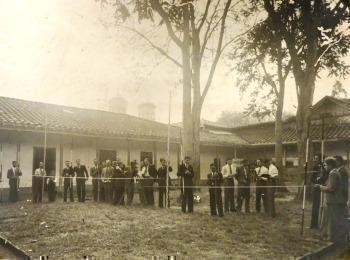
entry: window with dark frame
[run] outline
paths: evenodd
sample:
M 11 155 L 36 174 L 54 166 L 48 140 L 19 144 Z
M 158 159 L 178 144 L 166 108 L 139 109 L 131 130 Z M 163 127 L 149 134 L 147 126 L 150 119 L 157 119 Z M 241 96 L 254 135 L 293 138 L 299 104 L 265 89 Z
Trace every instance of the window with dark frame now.
M 153 161 L 153 152 L 141 152 L 140 155 L 140 162 L 141 162 L 146 158 L 148 158 L 151 164 L 155 163 Z

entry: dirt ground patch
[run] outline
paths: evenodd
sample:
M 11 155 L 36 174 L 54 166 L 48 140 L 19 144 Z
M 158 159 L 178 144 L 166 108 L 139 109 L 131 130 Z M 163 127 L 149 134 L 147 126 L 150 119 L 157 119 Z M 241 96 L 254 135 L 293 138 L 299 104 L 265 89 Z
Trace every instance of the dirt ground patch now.
M 22 201 L 14 204 L 0 203 L 0 234 L 14 243 L 32 256 L 49 255 L 51 259 L 66 258 L 74 259 L 81 258 L 86 255 L 102 258 L 125 259 L 141 259 L 159 256 L 163 259 L 170 254 L 190 259 L 226 259 L 230 258 L 241 259 L 290 259 L 302 255 L 326 244 L 319 240 L 318 233 L 308 229 L 309 219 L 309 209 L 306 215 L 306 223 L 305 234 L 302 238 L 300 234 L 301 208 L 300 203 L 283 199 L 277 202 L 278 217 L 272 219 L 263 214 L 251 213 L 236 213 L 228 214 L 223 218 L 209 216 L 209 208 L 207 194 L 203 193 L 201 203 L 195 205 L 195 213 L 191 215 L 181 213 L 179 206 L 172 200 L 172 209 L 145 208 L 139 205 L 137 195 L 135 205 L 128 207 L 116 206 L 88 201 L 84 203 L 69 203 L 65 204 L 60 200 L 54 203 L 45 203 L 41 205 L 34 205 L 28 201 Z

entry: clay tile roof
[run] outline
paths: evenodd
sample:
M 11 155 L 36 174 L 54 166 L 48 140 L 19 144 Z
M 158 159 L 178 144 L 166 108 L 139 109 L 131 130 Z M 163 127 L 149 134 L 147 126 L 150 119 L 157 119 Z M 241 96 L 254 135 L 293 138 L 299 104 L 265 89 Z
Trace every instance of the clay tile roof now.
M 129 115 L 98 110 L 78 108 L 17 99 L 4 97 L 0 97 L 0 128 L 35 131 L 43 131 L 45 127 L 45 115 L 47 115 L 46 119 L 48 132 L 68 134 L 78 134 L 105 137 L 114 137 L 137 138 L 167 141 L 168 128 L 167 124 L 165 124 Z M 201 141 L 207 144 L 231 146 L 235 144 L 246 144 L 247 142 L 235 134 L 225 134 L 225 135 L 209 133 L 201 133 Z M 181 136 L 181 128 L 176 126 L 171 126 L 171 138 L 173 142 L 180 142 Z

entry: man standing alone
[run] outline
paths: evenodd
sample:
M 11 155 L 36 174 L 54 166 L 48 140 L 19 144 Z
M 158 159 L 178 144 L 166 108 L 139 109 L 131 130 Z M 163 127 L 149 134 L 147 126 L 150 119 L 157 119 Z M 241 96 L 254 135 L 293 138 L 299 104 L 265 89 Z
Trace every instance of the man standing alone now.
M 232 166 L 232 161 L 229 157 L 226 161 L 226 166 L 225 164 L 222 168 L 222 172 L 224 183 L 225 188 L 224 191 L 224 198 L 225 212 L 232 212 L 236 211 L 235 207 L 234 196 L 234 176 L 236 173 L 236 169 Z
M 77 189 L 78 199 L 79 202 L 85 202 L 85 193 L 86 195 L 85 188 L 85 183 L 89 176 L 87 170 L 85 166 L 80 164 L 80 159 L 77 159 L 76 162 L 77 165 L 74 167 L 74 171 L 76 178 Z

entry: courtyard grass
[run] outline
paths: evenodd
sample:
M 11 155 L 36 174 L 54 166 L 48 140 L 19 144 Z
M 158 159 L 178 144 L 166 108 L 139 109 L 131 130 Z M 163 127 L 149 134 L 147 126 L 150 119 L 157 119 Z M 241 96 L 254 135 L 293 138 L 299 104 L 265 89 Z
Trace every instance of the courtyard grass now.
M 278 214 L 276 218 L 272 219 L 262 213 L 236 213 L 226 214 L 224 218 L 213 217 L 209 216 L 209 208 L 207 194 L 201 192 L 202 202 L 195 205 L 195 211 L 193 215 L 181 213 L 179 205 L 173 200 L 171 209 L 146 208 L 139 205 L 137 195 L 135 199 L 135 205 L 129 207 L 117 206 L 89 201 L 85 203 L 64 203 L 60 200 L 54 203 L 46 203 L 39 205 L 34 205 L 29 201 L 22 201 L 14 204 L 6 203 L 0 203 L 0 235 L 10 240 L 33 257 L 37 257 L 41 255 L 49 255 L 50 259 L 57 259 L 64 258 L 75 259 L 87 256 L 93 256 L 99 259 L 149 259 L 153 256 L 159 256 L 163 260 L 169 255 L 175 255 L 179 258 L 190 259 L 294 259 L 327 244 L 319 239 L 318 232 L 309 230 L 309 209 L 306 214 L 305 236 L 300 236 L 301 204 L 294 201 L 283 198 L 278 199 L 276 207 Z

